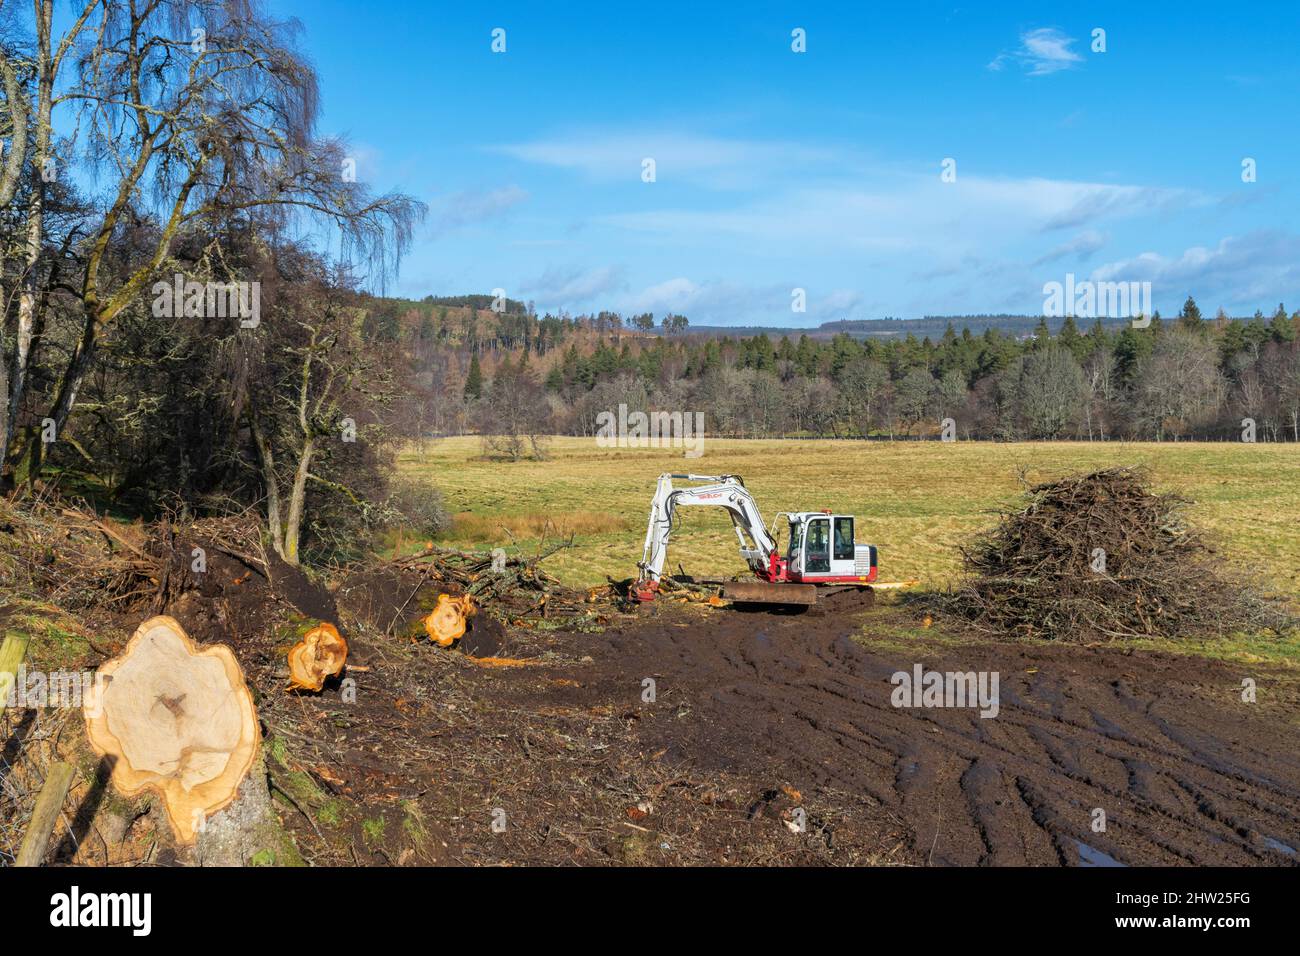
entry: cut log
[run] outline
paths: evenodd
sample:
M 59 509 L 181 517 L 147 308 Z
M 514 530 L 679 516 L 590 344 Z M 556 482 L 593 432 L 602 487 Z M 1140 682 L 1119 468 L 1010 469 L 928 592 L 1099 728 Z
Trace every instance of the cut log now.
M 112 786 L 127 798 L 149 790 L 163 797 L 168 819 L 179 844 L 192 844 L 210 816 L 231 803 L 257 754 L 260 735 L 252 697 L 232 651 L 221 644 L 199 649 L 173 618 L 159 615 L 140 624 L 121 655 L 101 666 L 84 710 L 88 736 L 96 752 L 113 760 Z
M 437 644 L 444 647 L 449 646 L 464 635 L 467 625 L 467 620 L 476 613 L 477 609 L 471 596 L 467 594 L 456 598 L 446 593 L 439 595 L 435 608 L 426 618 L 424 623 L 427 634 Z
M 327 622 L 321 622 L 305 634 L 300 642 L 289 651 L 290 687 L 316 691 L 320 691 L 326 678 L 341 673 L 347 659 L 348 645 L 335 626 Z
M 60 762 L 52 766 L 36 801 L 30 821 L 14 865 L 18 867 L 39 867 L 43 862 L 47 852 L 49 841 L 74 778 L 74 768 L 70 763 Z
M 0 715 L 1 717 L 16 686 L 16 678 L 27 650 L 30 639 L 29 635 L 10 632 L 6 635 L 0 649 Z

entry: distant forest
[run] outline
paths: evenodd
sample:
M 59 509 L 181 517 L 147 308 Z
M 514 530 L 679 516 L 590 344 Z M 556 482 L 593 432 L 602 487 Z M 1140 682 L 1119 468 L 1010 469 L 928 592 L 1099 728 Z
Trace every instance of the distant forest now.
M 594 435 L 599 413 L 625 404 L 630 410 L 702 412 L 710 435 L 743 437 L 917 438 L 938 435 L 944 419 L 951 419 L 959 438 L 1006 440 L 1300 440 L 1300 310 L 1290 315 L 1281 303 L 1270 317 L 1258 312 L 1253 318 L 1205 317 L 1190 296 L 1175 318 L 1154 314 L 1146 327 L 1095 321 L 1085 328 L 1068 316 L 1054 329 L 1041 317 L 1031 330 L 1018 334 L 990 326 L 978 333 L 949 321 L 940 335 L 863 336 L 857 327 L 822 338 L 809 334 L 698 334 L 684 317 L 598 315 L 537 317 L 527 303 L 512 303 L 502 312 L 486 311 L 490 296 L 434 299 L 392 307 L 388 334 L 409 358 L 413 387 L 406 401 L 404 428 L 412 434 L 480 433 L 491 446 L 511 456 L 543 452 L 545 433 Z

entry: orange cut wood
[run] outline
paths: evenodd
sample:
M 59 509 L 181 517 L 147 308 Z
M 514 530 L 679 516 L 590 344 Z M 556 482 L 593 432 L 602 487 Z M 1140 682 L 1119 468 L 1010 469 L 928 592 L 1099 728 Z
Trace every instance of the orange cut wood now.
M 477 666 L 488 668 L 507 668 L 537 666 L 544 665 L 544 661 L 531 658 L 512 658 L 495 656 L 485 657 L 475 657 L 467 655 L 465 659 Z
M 113 758 L 111 785 L 128 798 L 147 790 L 160 794 L 178 843 L 192 844 L 208 818 L 231 803 L 255 759 L 261 736 L 252 696 L 233 652 L 223 644 L 199 648 L 172 617 L 158 615 L 139 625 L 121 655 L 102 665 L 83 707 L 89 741 L 97 754 Z
M 332 623 L 322 622 L 305 634 L 300 642 L 291 649 L 288 655 L 291 688 L 319 691 L 327 677 L 339 674 L 345 665 L 349 646 Z
M 464 635 L 468 618 L 474 615 L 477 610 L 471 597 L 467 594 L 457 598 L 445 593 L 439 595 L 435 609 L 425 618 L 424 625 L 427 633 L 431 640 L 443 647 L 449 646 Z

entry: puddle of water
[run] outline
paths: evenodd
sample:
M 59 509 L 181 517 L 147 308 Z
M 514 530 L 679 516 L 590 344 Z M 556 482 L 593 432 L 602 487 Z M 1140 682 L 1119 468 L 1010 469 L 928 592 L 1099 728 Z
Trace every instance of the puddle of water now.
M 1272 838 L 1265 836 L 1263 838 L 1264 842 L 1269 848 L 1293 857 L 1298 855 L 1296 849 L 1286 844 Z
M 1083 867 L 1124 867 L 1125 865 L 1099 850 L 1075 839 L 1080 856 L 1079 865 Z

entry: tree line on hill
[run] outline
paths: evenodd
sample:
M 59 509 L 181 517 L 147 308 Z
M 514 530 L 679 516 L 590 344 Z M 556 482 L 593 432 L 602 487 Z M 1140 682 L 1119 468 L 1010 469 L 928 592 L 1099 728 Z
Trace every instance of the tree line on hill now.
M 412 399 L 432 415 L 414 430 L 439 433 L 478 431 L 487 445 L 512 457 L 544 448 L 543 434 L 595 435 L 600 413 L 624 406 L 641 411 L 703 411 L 709 435 L 744 437 L 912 438 L 937 435 L 948 418 L 956 437 L 1001 440 L 1300 440 L 1300 312 L 1289 315 L 1281 304 L 1271 316 L 1205 318 L 1190 296 L 1176 317 L 1166 321 L 1158 314 L 1117 329 L 1098 320 L 1085 330 L 1070 316 L 1054 331 L 1043 318 L 1032 335 L 1016 337 L 991 328 L 978 335 L 949 326 L 940 338 L 860 339 L 843 333 L 828 340 L 785 336 L 635 338 L 599 336 L 585 349 L 575 341 L 560 349 L 429 355 L 413 374 L 424 385 Z

